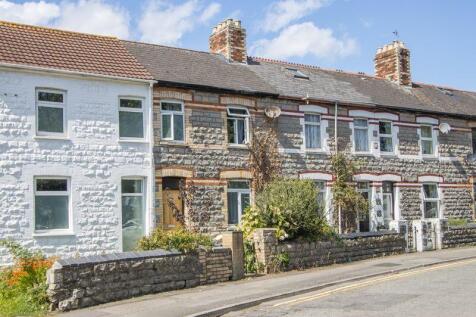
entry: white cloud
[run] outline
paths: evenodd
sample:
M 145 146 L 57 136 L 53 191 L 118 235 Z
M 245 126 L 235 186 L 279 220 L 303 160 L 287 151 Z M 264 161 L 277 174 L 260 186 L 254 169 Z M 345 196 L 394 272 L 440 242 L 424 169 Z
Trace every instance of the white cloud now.
M 55 21 L 54 26 L 63 29 L 81 32 L 98 34 L 103 35 L 110 35 L 125 39 L 129 38 L 129 15 L 127 11 L 121 7 L 108 4 L 100 0 L 81 0 L 77 2 L 65 2 L 61 4 L 61 16 Z
M 129 37 L 129 16 L 127 11 L 117 6 L 109 4 L 101 0 L 87 0 L 69 1 L 61 2 L 59 5 L 52 2 L 41 1 L 37 2 L 31 1 L 18 4 L 5 0 L 0 0 L 0 19 L 3 20 L 28 24 L 47 26 L 74 31 L 115 36 L 125 39 Z
M 38 25 L 47 25 L 52 20 L 56 18 L 60 15 L 60 7 L 56 4 L 43 1 L 35 2 L 25 2 L 20 4 L 5 0 L 0 0 L 0 20 Z
M 357 43 L 354 39 L 344 37 L 339 39 L 334 35 L 332 30 L 327 28 L 320 28 L 316 26 L 311 22 L 307 22 L 299 24 L 294 24 L 282 30 L 279 35 L 271 39 L 265 39 L 259 40 L 252 45 L 251 50 L 252 54 L 271 58 L 284 59 L 291 57 L 302 57 L 307 55 L 311 55 L 320 58 L 332 59 L 338 57 L 345 57 L 356 53 L 357 49 Z
M 319 9 L 323 6 L 327 4 L 330 0 L 282 0 L 272 3 L 269 7 L 261 27 L 262 30 L 268 32 L 277 32 L 291 23 L 304 17 Z
M 204 8 L 198 0 L 190 0 L 179 5 L 167 4 L 158 0 L 152 0 L 145 9 L 139 23 L 139 30 L 141 34 L 141 41 L 171 45 L 177 45 L 184 34 L 193 30 L 197 25 L 197 23 L 205 23 L 219 12 L 222 7 L 217 3 L 213 3 Z

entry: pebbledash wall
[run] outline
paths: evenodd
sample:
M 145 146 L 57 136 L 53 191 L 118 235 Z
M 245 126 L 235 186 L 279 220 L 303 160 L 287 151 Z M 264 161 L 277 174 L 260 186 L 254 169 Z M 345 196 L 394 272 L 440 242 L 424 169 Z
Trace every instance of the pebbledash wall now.
M 67 257 L 93 255 L 122 250 L 121 231 L 121 178 L 133 176 L 145 179 L 146 218 L 149 227 L 155 223 L 153 208 L 151 151 L 149 131 L 150 118 L 150 84 L 146 82 L 123 81 L 90 76 L 76 76 L 47 72 L 24 71 L 19 69 L 1 68 L 0 73 L 0 239 L 15 239 L 31 250 L 41 250 L 51 256 Z M 68 233 L 59 234 L 52 232 L 41 234 L 35 232 L 34 221 L 34 180 L 35 176 L 62 176 L 70 179 L 70 229 Z M 59 89 L 65 92 L 67 133 L 65 138 L 38 137 L 35 132 L 36 108 L 35 92 L 37 88 Z M 137 97 L 143 99 L 145 132 L 145 138 L 140 142 L 119 141 L 118 122 L 119 96 Z M 0 264 L 8 263 L 10 259 L 5 250 L 0 250 Z
M 250 113 L 250 128 L 263 125 L 265 108 L 270 105 L 279 106 L 282 110 L 281 116 L 272 122 L 278 133 L 279 145 L 283 160 L 283 176 L 306 178 L 325 182 L 326 210 L 331 210 L 331 190 L 332 180 L 330 156 L 334 148 L 334 105 L 323 103 L 313 105 L 287 99 L 261 98 L 243 95 L 231 95 L 184 89 L 170 89 L 155 86 L 154 91 L 154 124 L 156 179 L 157 187 L 156 198 L 157 214 L 162 218 L 162 202 L 161 183 L 163 176 L 177 176 L 192 180 L 206 191 L 213 193 L 215 198 L 212 208 L 212 219 L 207 229 L 212 232 L 228 227 L 227 198 L 227 185 L 230 180 L 252 178 L 248 168 L 248 151 L 246 146 L 228 145 L 226 123 L 227 117 L 226 106 L 239 106 L 247 108 Z M 471 139 L 471 129 L 466 120 L 443 116 L 437 117 L 406 111 L 367 110 L 343 105 L 338 108 L 338 138 L 339 150 L 350 154 L 359 168 L 355 176 L 355 181 L 367 181 L 370 187 L 373 208 L 371 213 L 370 230 L 379 230 L 377 215 L 382 208 L 382 181 L 392 181 L 395 189 L 395 221 L 393 229 L 398 228 L 398 221 L 407 221 L 411 232 L 412 222 L 423 219 L 423 203 L 422 182 L 438 183 L 439 199 L 439 218 L 456 218 L 473 219 L 473 199 L 472 178 L 475 165 L 465 158 L 472 152 Z M 161 100 L 174 100 L 183 103 L 185 116 L 185 141 L 177 143 L 161 140 L 160 104 Z M 321 131 L 323 147 L 322 151 L 312 151 L 304 149 L 304 116 L 306 112 L 321 114 Z M 354 118 L 367 118 L 369 125 L 369 153 L 357 155 L 352 148 Z M 379 150 L 378 120 L 392 121 L 392 137 L 395 150 L 391 155 L 383 155 Z M 423 123 L 431 126 L 436 155 L 430 158 L 422 156 L 420 148 L 420 127 Z M 436 126 L 443 122 L 449 123 L 453 129 L 448 135 L 441 134 Z

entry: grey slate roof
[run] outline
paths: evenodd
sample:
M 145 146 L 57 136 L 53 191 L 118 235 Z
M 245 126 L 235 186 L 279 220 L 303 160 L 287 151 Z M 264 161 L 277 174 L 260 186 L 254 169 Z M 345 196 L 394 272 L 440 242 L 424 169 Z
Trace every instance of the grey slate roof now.
M 456 115 L 476 116 L 476 92 L 463 91 L 447 88 L 443 89 L 432 85 L 414 83 L 412 87 L 403 87 L 386 80 L 367 75 L 322 69 L 314 66 L 289 63 L 285 62 L 253 57 L 249 57 L 247 65 L 227 62 L 224 58 L 217 54 L 143 43 L 123 41 L 124 45 L 153 76 L 158 81 L 181 85 L 190 85 L 215 88 L 247 93 L 256 93 L 280 95 L 287 97 L 295 97 L 300 99 L 307 96 L 312 99 L 404 109 Z M 309 79 L 296 78 L 287 68 L 297 69 L 309 77 Z
M 216 88 L 250 93 L 277 94 L 276 90 L 249 69 L 245 64 L 229 63 L 221 55 L 204 52 L 190 50 L 150 44 L 126 41 L 122 41 L 126 47 L 138 60 L 142 64 L 146 67 L 156 80 L 184 84 L 211 87 Z

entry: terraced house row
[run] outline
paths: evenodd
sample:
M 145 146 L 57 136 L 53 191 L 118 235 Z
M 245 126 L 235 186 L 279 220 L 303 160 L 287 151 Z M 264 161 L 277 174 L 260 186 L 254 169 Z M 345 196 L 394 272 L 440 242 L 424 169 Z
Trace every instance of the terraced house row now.
M 409 50 L 402 42 L 397 41 L 378 49 L 374 58 L 375 74 L 353 73 L 248 56 L 246 50 L 246 33 L 238 20 L 227 20 L 214 27 L 209 40 L 210 52 L 203 52 L 10 23 L 0 21 L 0 218 L 0 238 L 13 238 L 34 249 L 61 256 L 91 255 L 132 249 L 139 238 L 158 226 L 173 228 L 176 224 L 168 199 L 180 204 L 179 181 L 194 182 L 203 197 L 211 197 L 211 218 L 203 229 L 215 233 L 235 227 L 253 198 L 248 160 L 252 131 L 268 120 L 277 127 L 279 152 L 283 160 L 283 176 L 314 180 L 319 189 L 319 198 L 329 215 L 332 207 L 330 156 L 336 149 L 349 154 L 360 168 L 354 176 L 357 188 L 372 204 L 367 217 L 359 219 L 359 231 L 399 230 L 406 233 L 410 249 L 437 249 L 447 218 L 474 220 L 473 186 L 476 116 L 476 93 L 412 82 Z M 8 263 L 8 257 L 2 252 L 1 263 Z M 206 203 L 201 198 L 194 203 Z

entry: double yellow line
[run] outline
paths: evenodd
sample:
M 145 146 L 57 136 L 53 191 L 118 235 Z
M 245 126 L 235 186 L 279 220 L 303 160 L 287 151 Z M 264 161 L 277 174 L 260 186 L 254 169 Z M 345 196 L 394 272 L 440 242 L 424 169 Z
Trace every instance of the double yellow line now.
M 347 291 L 360 288 L 371 285 L 383 282 L 388 281 L 399 279 L 419 274 L 442 269 L 471 263 L 476 262 L 476 259 L 471 259 L 469 260 L 463 260 L 446 264 L 437 265 L 427 268 L 421 269 L 414 271 L 410 271 L 402 273 L 397 273 L 393 275 L 380 277 L 367 280 L 351 284 L 312 295 L 300 297 L 296 299 L 290 300 L 285 301 L 274 304 L 273 307 L 277 307 L 285 305 L 293 306 L 301 303 L 318 299 L 329 296 L 333 294 Z

